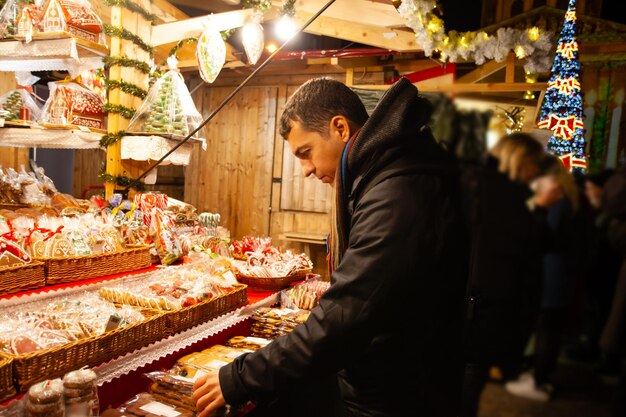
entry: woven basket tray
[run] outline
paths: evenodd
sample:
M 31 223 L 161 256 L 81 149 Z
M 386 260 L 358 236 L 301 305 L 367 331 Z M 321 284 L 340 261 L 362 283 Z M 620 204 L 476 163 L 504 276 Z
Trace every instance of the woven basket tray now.
M 102 254 L 79 257 L 57 258 L 42 258 L 37 260 L 45 263 L 46 273 L 46 285 L 51 285 L 72 282 L 84 279 L 86 277 L 95 277 L 121 273 L 149 267 L 152 265 L 150 253 L 150 246 L 141 246 L 139 247 L 128 248 L 124 251 Z
M 32 261 L 31 263 L 7 268 L 0 269 L 0 295 L 9 294 L 41 287 L 45 286 L 45 264 L 37 261 Z
M 303 269 L 298 271 L 294 274 L 286 277 L 259 277 L 247 276 L 239 273 L 235 276 L 239 282 L 248 285 L 249 289 L 260 291 L 279 291 L 288 287 L 292 282 L 303 279 L 313 270 L 309 269 Z
M 232 292 L 204 302 L 177 310 L 164 312 L 167 319 L 168 334 L 174 334 L 186 330 L 197 325 L 208 321 L 226 313 L 248 304 L 247 285 L 241 285 Z
M 13 378 L 12 365 L 13 361 L 10 357 L 0 356 L 0 402 L 8 399 L 16 395 L 16 391 L 14 385 Z
M 147 319 L 100 335 L 77 340 L 77 341 L 47 349 L 19 355 L 7 355 L 13 359 L 13 377 L 19 392 L 25 392 L 32 384 L 47 379 L 61 377 L 66 373 L 84 366 L 93 367 L 162 339 L 167 336 L 165 315 L 148 310 L 142 310 Z

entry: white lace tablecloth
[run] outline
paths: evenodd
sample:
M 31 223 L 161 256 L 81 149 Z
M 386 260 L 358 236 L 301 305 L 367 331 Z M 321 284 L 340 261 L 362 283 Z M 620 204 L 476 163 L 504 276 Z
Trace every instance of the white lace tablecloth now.
M 180 142 L 174 139 L 170 139 L 159 136 L 147 135 L 149 136 L 123 136 L 121 144 L 121 159 L 130 159 L 140 161 L 157 161 Z M 203 150 L 206 146 L 204 139 L 191 139 L 179 147 L 160 164 L 165 165 L 171 164 L 176 165 L 188 165 L 190 161 L 192 152 L 194 147 L 194 143 L 202 143 Z
M 0 146 L 26 147 L 39 148 L 68 149 L 96 149 L 100 147 L 99 143 L 103 133 L 88 132 L 79 130 L 59 129 L 16 128 L 0 128 Z
M 103 68 L 103 57 L 99 54 L 79 46 L 74 38 L 64 38 L 62 39 L 36 39 L 28 43 L 17 40 L 0 42 L 0 71 L 37 71 L 66 70 L 73 74 L 78 74 L 83 70 Z

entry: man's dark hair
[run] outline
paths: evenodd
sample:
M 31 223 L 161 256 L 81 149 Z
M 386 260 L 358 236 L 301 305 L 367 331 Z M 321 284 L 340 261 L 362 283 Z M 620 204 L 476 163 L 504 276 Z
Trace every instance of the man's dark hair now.
M 322 77 L 309 80 L 302 84 L 287 101 L 280 120 L 280 134 L 285 140 L 290 133 L 292 120 L 302 123 L 302 127 L 309 131 L 317 132 L 323 135 L 328 134 L 328 124 L 332 117 L 339 115 L 346 117 L 354 128 L 360 128 L 369 117 L 364 105 L 356 93 L 344 84 L 331 78 Z

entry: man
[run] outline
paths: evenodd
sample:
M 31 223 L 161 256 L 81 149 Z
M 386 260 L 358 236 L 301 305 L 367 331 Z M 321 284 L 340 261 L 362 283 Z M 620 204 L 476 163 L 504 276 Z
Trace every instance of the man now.
M 316 78 L 304 83 L 290 98 L 281 117 L 281 132 L 295 156 L 299 158 L 306 176 L 314 175 L 323 182 L 334 185 L 335 199 L 330 251 L 331 285 L 305 323 L 256 352 L 240 356 L 215 374 L 200 378 L 195 385 L 194 393 L 200 417 L 204 417 L 225 404 L 236 405 L 250 401 L 261 405 L 309 380 L 337 374 L 345 416 L 456 416 L 463 376 L 462 333 L 468 250 L 458 202 L 454 170 L 447 154 L 434 140 L 426 126 L 431 112 L 430 102 L 418 96 L 416 88 L 404 77 L 390 88 L 369 117 L 357 95 L 344 84 L 328 78 Z

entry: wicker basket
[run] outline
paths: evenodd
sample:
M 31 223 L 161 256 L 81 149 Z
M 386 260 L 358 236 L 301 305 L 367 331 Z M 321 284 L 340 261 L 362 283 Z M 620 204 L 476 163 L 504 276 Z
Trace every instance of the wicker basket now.
M 95 336 L 82 339 L 66 344 L 47 349 L 19 355 L 9 355 L 13 360 L 13 377 L 19 392 L 25 392 L 32 384 L 47 379 L 61 377 L 68 372 L 86 366 L 93 367 L 162 339 L 167 336 L 166 319 L 164 314 L 148 310 L 142 310 L 146 316 L 145 320 Z
M 30 262 L 32 263 L 16 266 L 0 269 L 0 295 L 4 295 L 37 288 L 45 286 L 45 264 L 37 261 Z
M 150 267 L 152 264 L 150 253 L 150 246 L 134 247 L 118 252 L 78 257 L 58 258 L 41 258 L 37 260 L 45 263 L 46 275 L 46 285 L 51 285 L 72 282 L 84 279 L 86 277 L 95 277 L 116 274 L 135 270 Z
M 207 301 L 177 310 L 164 312 L 167 319 L 168 334 L 175 334 L 215 318 L 226 313 L 248 304 L 247 285 L 240 285 L 232 292 Z
M 0 402 L 8 399 L 16 395 L 16 391 L 14 385 L 12 367 L 13 362 L 12 358 L 3 356 L 0 355 Z
M 250 289 L 260 291 L 279 291 L 288 287 L 292 282 L 303 279 L 313 270 L 310 269 L 301 269 L 292 275 L 284 277 L 256 277 L 239 274 L 236 275 L 238 281 L 243 284 L 246 284 Z

